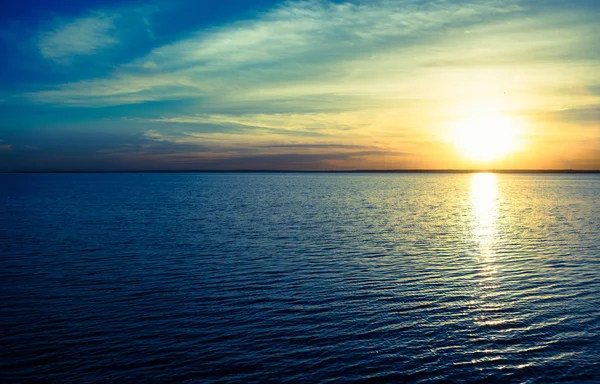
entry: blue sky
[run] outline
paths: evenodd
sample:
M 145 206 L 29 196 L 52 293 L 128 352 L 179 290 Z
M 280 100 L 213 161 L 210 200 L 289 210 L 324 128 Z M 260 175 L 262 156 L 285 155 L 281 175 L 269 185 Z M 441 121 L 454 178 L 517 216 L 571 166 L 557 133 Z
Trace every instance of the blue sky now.
M 600 169 L 600 3 L 596 1 L 451 0 L 285 1 L 169 1 L 139 2 L 99 1 L 66 2 L 25 0 L 4 5 L 0 17 L 0 170 L 260 169 L 459 168 L 487 167 Z M 477 120 L 479 129 L 514 130 L 517 134 L 510 152 L 488 164 L 467 158 L 454 144 L 455 132 Z

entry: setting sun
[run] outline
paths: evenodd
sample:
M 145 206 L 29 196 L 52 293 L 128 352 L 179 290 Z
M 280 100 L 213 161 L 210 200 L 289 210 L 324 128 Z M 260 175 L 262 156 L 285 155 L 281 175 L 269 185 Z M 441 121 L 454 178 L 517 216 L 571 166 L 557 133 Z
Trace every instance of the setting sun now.
M 479 162 L 488 162 L 497 160 L 517 150 L 518 148 L 518 135 L 517 122 L 511 117 L 499 115 L 488 115 L 484 116 L 477 116 L 458 122 L 454 130 L 453 142 L 460 154 L 468 159 Z

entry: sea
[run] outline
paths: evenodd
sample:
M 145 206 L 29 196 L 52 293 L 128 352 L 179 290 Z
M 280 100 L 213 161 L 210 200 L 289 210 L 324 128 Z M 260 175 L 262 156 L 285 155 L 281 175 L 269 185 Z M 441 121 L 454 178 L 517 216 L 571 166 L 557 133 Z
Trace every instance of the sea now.
M 600 174 L 284 173 L 104 173 L 100 174 L 0 174 L 0 383 L 336 383 L 340 382 L 389 383 L 600 383 Z

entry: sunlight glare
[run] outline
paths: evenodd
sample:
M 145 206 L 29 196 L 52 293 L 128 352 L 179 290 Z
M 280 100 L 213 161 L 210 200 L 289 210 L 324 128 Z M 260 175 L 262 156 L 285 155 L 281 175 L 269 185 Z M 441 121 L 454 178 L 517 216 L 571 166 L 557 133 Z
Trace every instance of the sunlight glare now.
M 497 196 L 498 194 L 496 180 L 496 175 L 489 173 L 478 173 L 473 175 L 471 187 L 471 198 L 473 217 L 473 234 L 474 240 L 480 245 L 481 256 L 485 259 L 489 259 L 494 255 L 493 248 L 495 241 L 496 234 L 497 208 Z
M 477 115 L 459 122 L 455 128 L 454 133 L 454 143 L 459 152 L 465 157 L 471 160 L 479 162 L 488 162 L 496 160 L 513 152 L 517 149 L 517 135 L 518 137 L 517 122 L 513 118 L 506 116 L 489 114 L 491 115 Z
M 480 233 L 489 233 L 490 226 L 491 228 L 496 220 L 496 207 L 497 193 L 496 176 L 492 173 L 477 173 L 473 175 L 471 195 L 473 209 L 476 228 L 478 228 Z
M 495 251 L 497 238 L 498 204 L 498 191 L 496 175 L 491 173 L 477 173 L 472 176 L 471 183 L 472 234 L 474 242 L 478 245 L 479 251 L 477 258 L 480 269 L 478 274 L 479 284 L 477 291 L 477 307 L 481 309 L 479 315 L 474 319 L 476 324 L 480 326 L 489 326 L 498 325 L 508 321 L 507 318 L 496 316 L 495 309 L 501 308 L 504 304 L 494 299 L 499 288 L 498 271 Z

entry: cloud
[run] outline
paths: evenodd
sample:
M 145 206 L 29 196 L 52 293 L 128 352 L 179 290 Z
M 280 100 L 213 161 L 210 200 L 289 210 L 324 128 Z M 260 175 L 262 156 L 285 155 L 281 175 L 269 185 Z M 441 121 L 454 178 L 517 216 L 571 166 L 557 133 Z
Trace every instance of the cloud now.
M 0 140 L 0 151 L 7 151 L 12 149 L 12 145 L 8 144 L 5 140 L 1 139 Z
M 324 135 L 343 132 L 363 127 L 368 125 L 368 117 L 364 114 L 353 112 L 323 113 L 314 112 L 312 113 L 285 113 L 228 115 L 224 114 L 204 114 L 172 116 L 146 120 L 159 123 L 199 124 L 224 125 L 258 129 L 268 132 L 274 132 L 306 135 L 317 134 Z
M 10 139 L 15 145 L 12 151 L 0 153 L 0 170 L 18 163 L 10 169 L 29 170 L 85 170 L 110 169 L 130 170 L 141 169 L 149 170 L 156 169 L 255 169 L 287 169 L 292 170 L 349 168 L 354 169 L 371 165 L 375 168 L 381 159 L 404 159 L 408 154 L 375 144 L 347 145 L 335 141 L 307 142 L 282 141 L 270 138 L 265 142 L 249 142 L 243 138 L 221 140 L 217 137 L 206 137 L 193 133 L 175 131 L 167 133 L 154 131 L 127 133 L 115 128 L 113 133 L 87 132 L 58 130 L 35 134 L 14 131 Z M 35 150 L 31 148 L 31 143 L 36 145 Z
M 195 117 L 201 123 L 255 124 L 257 119 L 241 121 L 234 115 L 285 114 L 360 110 L 382 108 L 437 108 L 440 104 L 462 100 L 498 99 L 503 93 L 511 94 L 514 109 L 527 109 L 531 93 L 542 84 L 567 82 L 569 70 L 554 58 L 570 55 L 570 64 L 578 63 L 579 77 L 594 77 L 596 63 L 584 57 L 578 62 L 578 52 L 598 35 L 598 28 L 577 10 L 557 12 L 550 7 L 532 18 L 526 2 L 487 0 L 463 2 L 437 2 L 376 0 L 362 3 L 315 1 L 287 2 L 257 17 L 197 31 L 177 41 L 157 47 L 139 58 L 119 66 L 107 77 L 62 84 L 55 87 L 27 93 L 26 97 L 38 103 L 84 107 L 100 107 L 153 102 L 196 101 L 189 109 L 218 121 L 206 121 L 207 117 Z M 553 103 L 563 108 L 577 107 L 577 99 L 564 96 Z M 181 117 L 166 117 L 163 122 L 184 123 L 183 119 L 193 120 L 187 110 Z M 268 128 L 267 116 L 262 116 L 261 128 Z
M 368 157 L 376 157 L 380 158 L 386 156 L 402 157 L 402 153 L 379 151 L 372 151 L 350 152 L 285 153 L 281 154 L 258 154 L 250 156 L 237 156 L 225 158 L 194 159 L 192 163 L 200 169 L 231 170 L 321 170 L 346 169 L 366 169 L 370 163 Z M 188 157 L 185 161 L 190 162 Z M 341 167 L 340 164 L 346 165 Z
M 377 138 L 383 138 L 388 146 L 402 143 L 411 147 L 419 144 L 423 133 L 410 133 L 398 122 L 410 116 L 394 110 L 378 109 L 380 110 L 368 110 L 333 112 L 250 114 L 209 114 L 179 115 L 149 119 L 132 119 L 140 124 L 152 128 L 147 134 L 157 139 L 178 142 L 196 142 L 200 140 L 206 143 L 231 143 L 235 145 L 261 148 L 264 152 L 266 148 L 284 148 L 288 146 L 311 148 L 331 146 L 327 149 L 339 149 L 343 144 L 347 148 L 358 148 L 364 145 L 373 146 Z
M 593 105 L 589 106 L 585 106 L 577 108 L 573 108 L 557 111 L 551 114 L 554 119 L 561 121 L 583 124 L 588 123 L 595 124 L 598 128 L 600 125 L 600 105 Z
M 279 148 L 286 149 L 290 148 L 297 149 L 365 149 L 369 147 L 362 145 L 333 144 L 328 144 L 318 143 L 312 144 L 298 143 L 293 144 L 274 144 L 262 146 L 265 148 Z
M 60 23 L 52 29 L 42 32 L 38 38 L 38 47 L 42 56 L 47 59 L 60 63 L 69 62 L 73 57 L 93 55 L 106 48 L 115 45 L 119 43 L 114 22 L 116 15 L 106 13 L 99 11 L 95 11 L 86 16 L 78 18 L 72 21 Z
M 216 104 L 226 102 L 230 104 L 253 99 L 270 100 L 338 95 L 372 98 L 375 86 L 384 97 L 403 88 L 390 86 L 389 80 L 382 77 L 383 72 L 395 77 L 414 71 L 416 63 L 406 57 L 417 58 L 418 52 L 413 52 L 415 46 L 429 45 L 434 40 L 442 38 L 448 28 L 456 27 L 460 30 L 474 24 L 485 22 L 491 17 L 517 12 L 519 8 L 514 1 L 499 3 L 491 0 L 465 4 L 441 2 L 425 3 L 418 1 L 399 2 L 381 0 L 360 4 L 317 1 L 288 2 L 252 20 L 241 21 L 215 28 L 201 30 L 182 40 L 156 48 L 146 55 L 120 67 L 107 78 L 64 84 L 54 89 L 32 93 L 27 95 L 38 102 L 96 106 L 208 97 Z

